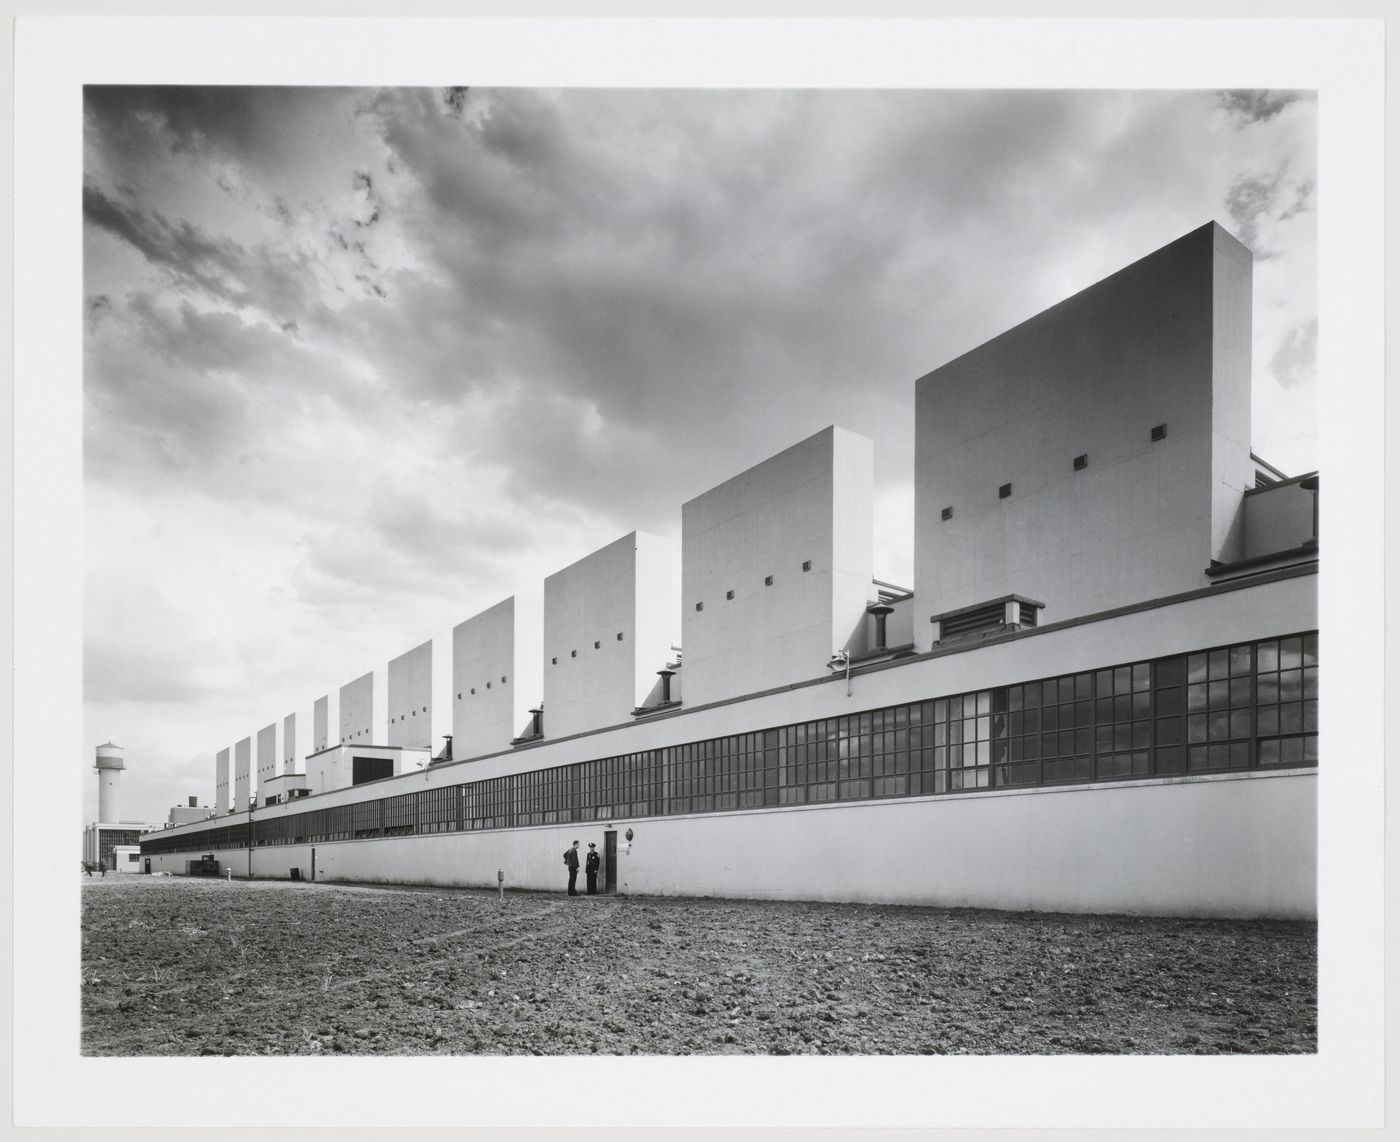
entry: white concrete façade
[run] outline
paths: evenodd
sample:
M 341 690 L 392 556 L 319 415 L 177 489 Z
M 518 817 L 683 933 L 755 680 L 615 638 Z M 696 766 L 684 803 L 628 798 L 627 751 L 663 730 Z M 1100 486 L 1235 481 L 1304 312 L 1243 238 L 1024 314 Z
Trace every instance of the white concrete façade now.
M 1285 478 L 1249 451 L 1250 253 L 1211 223 L 917 381 L 915 406 L 915 588 L 910 592 L 872 578 L 873 456 L 869 441 L 833 426 L 686 503 L 683 509 L 679 600 L 668 541 L 633 532 L 549 577 L 539 594 L 515 596 L 389 662 L 339 688 L 339 740 L 327 696 L 317 700 L 304 780 L 284 770 L 252 822 L 243 810 L 141 839 L 153 871 L 178 871 L 206 851 L 239 875 L 495 887 L 559 891 L 563 849 L 576 838 L 611 855 L 605 880 L 615 892 L 898 902 L 1022 909 L 1305 918 L 1316 916 L 1317 701 L 1317 476 Z M 250 739 L 233 747 L 235 809 L 248 805 Z M 228 809 L 229 750 L 216 766 L 217 804 Z M 259 777 L 274 757 L 273 724 L 258 735 Z M 429 753 L 437 736 L 451 734 L 450 752 Z

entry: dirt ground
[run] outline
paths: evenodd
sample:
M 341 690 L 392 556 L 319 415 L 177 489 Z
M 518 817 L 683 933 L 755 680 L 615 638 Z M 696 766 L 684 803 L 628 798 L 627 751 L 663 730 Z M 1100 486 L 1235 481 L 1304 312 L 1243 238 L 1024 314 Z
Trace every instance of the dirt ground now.
M 810 903 L 508 894 L 503 902 L 487 892 L 128 876 L 83 880 L 82 1048 L 88 1055 L 475 1054 L 830 1054 L 1297 1053 L 1317 1050 L 1315 924 L 1156 919 Z

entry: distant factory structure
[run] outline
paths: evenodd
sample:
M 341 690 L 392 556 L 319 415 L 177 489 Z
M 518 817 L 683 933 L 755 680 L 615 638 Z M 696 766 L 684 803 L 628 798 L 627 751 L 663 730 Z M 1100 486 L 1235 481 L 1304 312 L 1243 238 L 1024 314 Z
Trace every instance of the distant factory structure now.
M 140 838 L 149 833 L 207 820 L 216 813 L 210 806 L 199 807 L 197 796 L 189 795 L 186 805 L 172 807 L 164 824 L 131 821 L 123 818 L 122 782 L 126 768 L 125 750 L 109 741 L 96 747 L 94 768 L 99 778 L 97 820 L 84 828 L 82 863 L 93 871 L 134 872 L 150 872 L 140 853 Z
M 145 871 L 140 852 L 140 838 L 163 827 L 158 824 L 129 821 L 123 818 L 122 781 L 126 770 L 124 749 L 109 741 L 96 747 L 94 768 L 98 776 L 98 820 L 87 825 L 84 831 L 82 860 L 90 869 L 120 872 Z
M 1287 476 L 1251 452 L 1252 254 L 1212 222 L 920 378 L 913 388 L 914 571 L 912 587 L 878 580 L 873 555 L 874 445 L 862 435 L 829 426 L 683 504 L 680 543 L 634 531 L 318 698 L 216 752 L 214 819 L 176 822 L 138 839 L 151 870 L 179 872 L 204 853 L 243 876 L 379 882 L 560 889 L 563 851 L 576 839 L 598 844 L 607 892 L 898 902 L 999 908 L 1304 918 L 1316 916 L 1318 475 Z

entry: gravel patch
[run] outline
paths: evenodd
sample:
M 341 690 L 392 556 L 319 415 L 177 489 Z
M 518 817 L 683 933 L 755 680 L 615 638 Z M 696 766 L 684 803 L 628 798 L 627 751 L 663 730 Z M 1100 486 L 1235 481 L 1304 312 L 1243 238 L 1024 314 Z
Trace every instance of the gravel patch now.
M 511 894 L 502 901 L 483 891 L 132 876 L 83 882 L 82 1049 L 86 1055 L 755 1054 L 1291 1054 L 1317 1051 L 1316 926 L 1311 923 L 1166 919 L 815 903 Z

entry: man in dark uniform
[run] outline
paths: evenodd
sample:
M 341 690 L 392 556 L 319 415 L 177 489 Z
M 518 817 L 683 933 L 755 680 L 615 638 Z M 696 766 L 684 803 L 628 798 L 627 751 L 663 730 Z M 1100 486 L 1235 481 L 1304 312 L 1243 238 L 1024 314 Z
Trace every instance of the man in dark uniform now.
M 587 894 L 597 894 L 597 878 L 601 860 L 594 843 L 590 843 L 585 865 L 586 871 Z
M 569 871 L 568 895 L 578 895 L 576 888 L 576 880 L 579 867 L 578 851 L 579 841 L 574 839 L 572 846 L 564 852 L 564 861 Z

